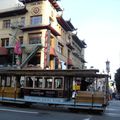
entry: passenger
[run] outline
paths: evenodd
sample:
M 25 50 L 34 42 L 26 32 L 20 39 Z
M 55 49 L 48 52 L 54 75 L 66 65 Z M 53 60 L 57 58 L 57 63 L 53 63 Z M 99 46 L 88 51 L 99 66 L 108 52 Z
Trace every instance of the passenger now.
M 45 69 L 48 70 L 50 69 L 49 66 L 46 66 Z

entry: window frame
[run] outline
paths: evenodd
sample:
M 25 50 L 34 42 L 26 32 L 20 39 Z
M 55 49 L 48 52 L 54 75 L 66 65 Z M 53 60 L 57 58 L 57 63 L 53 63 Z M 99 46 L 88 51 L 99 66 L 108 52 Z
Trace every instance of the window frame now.
M 57 49 L 59 53 L 63 54 L 63 50 L 64 46 L 59 42 L 58 41 Z
M 38 25 L 42 24 L 42 15 L 38 15 L 40 16 L 31 16 L 30 21 L 31 25 Z
M 21 17 L 21 24 L 23 28 L 25 25 L 25 17 Z
M 64 82 L 62 77 L 55 77 L 54 80 L 54 89 L 63 89 Z M 61 86 L 57 86 L 55 85 L 59 83 L 57 83 L 59 79 L 60 81 L 61 79 L 61 85 L 59 84 Z
M 11 27 L 11 20 L 9 19 L 5 20 L 3 20 L 3 28 L 7 28 L 6 29 Z
M 46 89 L 52 89 L 53 87 L 52 87 L 53 86 L 53 81 L 54 79 L 52 77 L 46 77 L 44 79 L 45 80 L 45 87 Z M 52 85 L 48 86 L 48 81 Z M 49 81 L 46 80 L 49 80 Z M 51 81 L 50 80 L 51 80 Z M 49 81 L 50 81 L 50 82 Z
M 40 33 L 31 33 L 29 34 L 29 44 L 41 44 L 42 33 L 40 32 Z M 37 38 L 37 39 L 34 39 L 34 38 Z M 35 37 L 36 35 L 37 37 Z M 38 37 L 38 38 L 37 37 Z
M 1 46 L 4 47 L 9 46 L 9 38 L 1 38 Z

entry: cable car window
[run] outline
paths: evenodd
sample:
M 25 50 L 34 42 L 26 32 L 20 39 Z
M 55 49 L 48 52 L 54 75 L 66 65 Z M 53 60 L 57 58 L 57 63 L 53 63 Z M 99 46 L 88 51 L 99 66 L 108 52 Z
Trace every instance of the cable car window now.
M 63 84 L 63 79 L 61 78 L 55 78 L 54 83 L 55 86 L 53 87 L 58 88 L 62 88 Z
M 43 79 L 41 78 L 36 78 L 37 80 L 35 82 L 36 85 L 35 86 L 39 88 L 42 88 L 43 86 Z
M 33 87 L 33 82 L 31 78 L 32 77 L 26 77 L 26 87 Z
M 9 75 L 6 79 L 6 85 L 8 88 L 11 84 L 11 81 Z
M 41 88 L 42 88 L 43 83 L 43 79 L 41 79 L 43 78 L 39 79 L 38 87 Z
M 15 76 L 12 76 L 11 81 L 11 87 L 15 87 L 16 86 L 16 82 L 15 78 L 16 80 Z
M 2 87 L 6 86 L 5 85 L 5 81 L 6 80 L 2 79 Z
M 51 78 L 45 78 L 45 88 L 52 88 L 52 83 L 53 79 Z
M 0 75 L 0 87 L 2 87 L 2 80 Z

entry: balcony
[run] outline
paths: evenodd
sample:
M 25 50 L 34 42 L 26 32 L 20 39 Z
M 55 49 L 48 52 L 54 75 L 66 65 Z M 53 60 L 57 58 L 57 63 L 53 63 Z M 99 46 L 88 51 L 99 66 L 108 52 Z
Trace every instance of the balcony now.
M 20 29 L 23 31 L 28 31 L 39 30 L 46 29 L 50 30 L 52 34 L 56 36 L 60 36 L 60 34 L 50 25 L 27 25 L 29 26 L 25 26 Z

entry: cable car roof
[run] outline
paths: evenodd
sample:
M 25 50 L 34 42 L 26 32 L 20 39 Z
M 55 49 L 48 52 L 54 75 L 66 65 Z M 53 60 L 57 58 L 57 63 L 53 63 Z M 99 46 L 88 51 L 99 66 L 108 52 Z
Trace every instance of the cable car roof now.
M 30 69 L 32 70 L 28 69 L 30 70 L 26 69 L 1 69 L 0 71 L 0 75 L 9 75 L 7 76 L 11 75 L 10 76 L 14 75 L 27 76 L 62 76 L 75 77 L 73 76 L 78 77 L 90 77 L 101 78 L 108 77 L 108 75 L 106 74 L 100 74 L 96 72 L 99 72 L 99 70 L 95 69 L 79 70 L 71 69 L 73 70 L 42 70 L 38 69 L 40 70 Z

